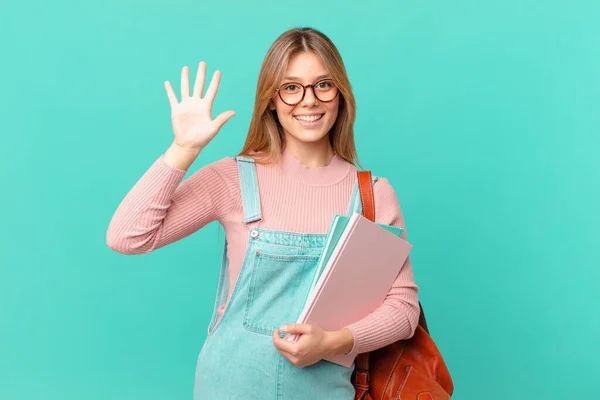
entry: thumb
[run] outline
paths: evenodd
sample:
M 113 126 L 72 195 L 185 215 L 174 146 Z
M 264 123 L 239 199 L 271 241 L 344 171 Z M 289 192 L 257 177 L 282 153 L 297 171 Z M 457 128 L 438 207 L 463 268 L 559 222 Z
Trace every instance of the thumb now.
M 217 125 L 219 130 L 230 118 L 231 118 L 235 115 L 235 111 L 230 110 L 222 113 L 218 116 L 215 118 L 215 122 Z

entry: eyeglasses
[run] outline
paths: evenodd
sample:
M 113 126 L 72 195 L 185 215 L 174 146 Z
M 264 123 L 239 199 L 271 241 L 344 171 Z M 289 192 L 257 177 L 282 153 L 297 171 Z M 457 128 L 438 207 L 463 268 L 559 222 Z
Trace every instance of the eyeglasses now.
M 313 84 L 305 85 L 295 82 L 291 82 L 285 83 L 276 89 L 282 101 L 286 104 L 292 106 L 299 104 L 303 100 L 307 88 L 312 87 L 314 96 L 320 101 L 323 102 L 331 102 L 338 96 L 338 89 L 330 78 L 325 80 L 321 80 Z

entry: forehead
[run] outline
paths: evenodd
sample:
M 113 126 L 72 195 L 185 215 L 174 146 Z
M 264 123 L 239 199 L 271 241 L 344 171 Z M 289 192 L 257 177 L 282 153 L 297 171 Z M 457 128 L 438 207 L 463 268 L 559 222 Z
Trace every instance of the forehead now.
M 301 81 L 312 82 L 315 80 L 329 75 L 329 72 L 322 61 L 319 56 L 312 52 L 301 52 L 295 54 L 290 58 L 284 77 L 285 80 L 297 80 Z

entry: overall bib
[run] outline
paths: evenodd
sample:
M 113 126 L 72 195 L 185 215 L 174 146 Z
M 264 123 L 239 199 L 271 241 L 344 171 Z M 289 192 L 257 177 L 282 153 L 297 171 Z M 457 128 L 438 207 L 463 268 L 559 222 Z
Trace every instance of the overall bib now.
M 297 367 L 279 353 L 272 342 L 272 331 L 282 325 L 296 322 L 307 297 L 326 238 L 326 234 L 308 234 L 269 230 L 250 227 L 247 252 L 231 297 L 219 322 L 217 324 L 217 310 L 226 301 L 228 290 L 228 261 L 226 255 L 227 241 L 225 248 L 215 303 L 207 337 L 200 352 L 196 368 L 194 388 L 194 400 L 280 400 L 309 400 L 314 399 L 353 400 L 355 391 L 350 379 L 355 365 L 348 368 L 323 360 L 304 368 Z M 249 224 L 262 219 L 259 193 L 254 160 L 246 157 L 236 157 L 238 168 L 245 224 Z M 363 211 L 357 184 L 354 185 L 347 214 Z

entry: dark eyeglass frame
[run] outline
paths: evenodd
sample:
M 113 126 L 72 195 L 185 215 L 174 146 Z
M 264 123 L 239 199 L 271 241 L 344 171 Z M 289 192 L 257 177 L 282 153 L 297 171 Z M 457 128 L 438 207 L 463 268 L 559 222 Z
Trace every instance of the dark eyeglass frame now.
M 302 102 L 306 94 L 306 89 L 310 87 L 313 91 L 313 95 L 321 102 L 327 103 L 335 100 L 339 94 L 339 88 L 336 86 L 331 78 L 325 78 L 327 79 L 322 79 L 312 84 L 304 85 L 298 82 L 286 82 L 276 89 L 280 99 L 287 105 L 294 106 Z M 285 86 L 289 85 L 294 84 L 299 86 L 303 88 L 303 92 L 302 96 L 298 102 L 294 103 L 288 103 L 283 99 L 280 88 L 281 90 Z M 330 100 L 325 101 L 320 99 L 315 90 L 315 86 L 326 81 L 331 82 L 332 86 L 336 88 L 336 95 Z

